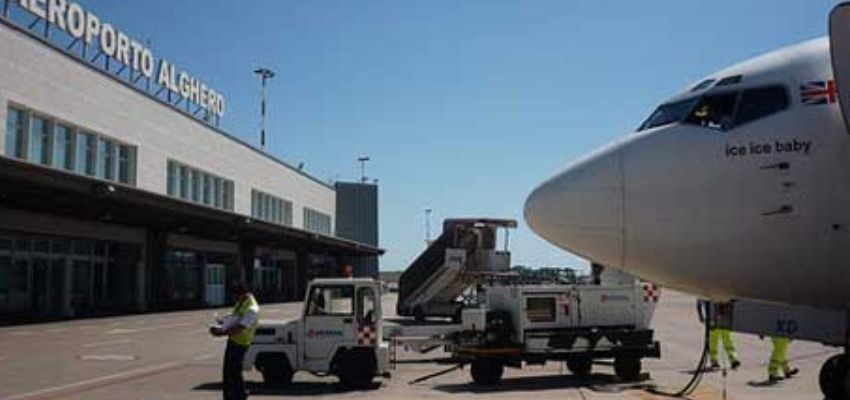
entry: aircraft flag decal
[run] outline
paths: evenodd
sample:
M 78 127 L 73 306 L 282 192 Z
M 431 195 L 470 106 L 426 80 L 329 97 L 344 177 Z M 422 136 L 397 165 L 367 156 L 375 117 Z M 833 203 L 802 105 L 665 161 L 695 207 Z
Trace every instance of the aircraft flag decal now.
M 800 85 L 801 98 L 801 102 L 806 105 L 812 105 L 831 104 L 836 102 L 837 96 L 837 92 L 834 80 L 830 80 L 826 81 L 811 81 Z

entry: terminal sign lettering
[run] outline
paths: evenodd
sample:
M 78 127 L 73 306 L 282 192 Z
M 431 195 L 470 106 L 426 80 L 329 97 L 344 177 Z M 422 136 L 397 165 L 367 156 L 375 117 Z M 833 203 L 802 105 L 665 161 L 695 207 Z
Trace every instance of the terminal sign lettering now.
M 77 39 L 91 46 L 95 40 L 102 53 L 118 61 L 149 79 L 155 79 L 157 83 L 174 93 L 221 118 L 225 111 L 225 98 L 185 71 L 179 70 L 165 59 L 161 59 L 157 66 L 152 51 L 139 42 L 131 38 L 110 24 L 102 21 L 94 14 L 83 9 L 79 4 L 66 0 L 18 0 L 19 5 L 24 9 Z

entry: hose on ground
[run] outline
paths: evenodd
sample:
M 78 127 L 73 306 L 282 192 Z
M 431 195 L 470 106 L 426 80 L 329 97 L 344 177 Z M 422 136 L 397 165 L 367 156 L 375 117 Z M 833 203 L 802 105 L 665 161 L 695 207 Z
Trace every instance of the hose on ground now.
M 661 390 L 657 386 L 647 389 L 651 393 L 663 396 L 672 397 L 682 397 L 691 395 L 699 385 L 704 375 L 709 354 L 710 318 L 712 314 L 709 309 L 714 307 L 708 305 L 706 312 L 706 317 L 704 320 L 704 337 L 702 354 L 699 360 L 693 375 L 689 382 L 684 387 L 677 391 L 673 392 L 669 392 Z

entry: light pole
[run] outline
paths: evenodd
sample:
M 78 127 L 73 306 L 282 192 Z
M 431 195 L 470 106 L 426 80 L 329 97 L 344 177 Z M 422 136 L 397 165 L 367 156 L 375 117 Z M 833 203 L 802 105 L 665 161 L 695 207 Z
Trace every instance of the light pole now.
M 358 158 L 359 163 L 360 161 L 361 171 L 361 183 L 365 183 L 367 182 L 367 178 L 365 174 L 365 166 L 366 162 L 370 161 L 370 157 L 366 156 L 363 156 Z
M 265 67 L 260 67 L 253 72 L 261 78 L 261 120 L 260 143 L 260 148 L 265 151 L 265 142 L 266 136 L 265 132 L 266 118 L 266 91 L 267 81 L 275 76 L 275 72 Z
M 427 208 L 424 210 L 425 214 L 425 221 L 426 235 L 425 240 L 426 248 L 431 245 L 430 224 L 430 214 L 431 214 L 433 210 L 431 208 Z

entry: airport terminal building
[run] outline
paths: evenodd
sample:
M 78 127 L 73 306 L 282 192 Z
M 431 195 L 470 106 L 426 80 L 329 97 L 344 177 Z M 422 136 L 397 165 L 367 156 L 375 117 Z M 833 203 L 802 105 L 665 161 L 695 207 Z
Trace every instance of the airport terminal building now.
M 5 133 L 0 136 L 0 323 L 33 318 L 66 317 L 224 305 L 228 300 L 225 285 L 238 280 L 250 282 L 262 302 L 299 299 L 311 277 L 337 275 L 343 265 L 353 265 L 357 275 L 377 275 L 377 258 L 382 252 L 377 243 L 377 186 L 368 184 L 348 184 L 340 191 L 217 128 L 226 110 L 225 97 L 147 49 L 112 25 L 71 1 L 37 0 L 4 0 L 0 28 L 0 120 Z M 354 209 L 358 215 L 339 215 Z

